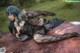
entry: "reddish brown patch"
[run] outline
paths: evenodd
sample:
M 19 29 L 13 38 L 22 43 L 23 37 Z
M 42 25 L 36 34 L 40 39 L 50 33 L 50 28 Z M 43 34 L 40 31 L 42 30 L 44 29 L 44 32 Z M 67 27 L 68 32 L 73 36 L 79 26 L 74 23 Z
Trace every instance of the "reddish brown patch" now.
M 0 44 L 5 47 L 6 47 L 7 50 L 6 53 L 11 53 L 9 52 L 18 53 L 80 53 L 80 37 L 79 37 L 68 39 L 61 41 L 54 42 L 50 43 L 42 44 L 37 44 L 33 39 L 25 41 L 26 42 L 21 42 L 17 40 L 14 36 L 10 35 L 10 33 L 8 33 L 4 35 L 0 41 Z M 48 34 L 51 35 L 55 34 L 54 31 L 56 28 L 51 31 L 50 30 Z M 73 31 L 72 29 L 71 33 Z M 63 27 L 65 28 L 64 25 Z M 62 28 L 62 27 L 61 26 L 61 28 Z M 58 28 L 57 27 L 57 29 L 58 29 Z M 60 29 L 60 28 L 59 27 L 59 29 Z M 79 30 L 79 32 L 80 32 L 80 31 Z
M 69 22 L 66 21 L 60 25 L 59 26 L 55 28 L 50 30 L 47 34 L 54 35 L 61 35 L 65 33 L 69 33 L 76 32 L 80 34 L 80 25 L 76 25 L 72 24 Z

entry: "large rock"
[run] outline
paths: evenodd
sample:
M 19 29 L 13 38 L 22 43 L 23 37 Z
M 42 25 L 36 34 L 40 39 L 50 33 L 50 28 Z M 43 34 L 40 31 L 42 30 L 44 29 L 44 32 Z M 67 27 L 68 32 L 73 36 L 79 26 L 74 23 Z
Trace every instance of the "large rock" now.
M 28 40 L 24 42 L 21 42 L 16 39 L 18 38 L 15 38 L 15 34 L 13 37 L 10 33 L 6 33 L 2 38 L 0 41 L 0 44 L 6 48 L 6 53 L 80 53 L 80 37 L 77 37 L 64 40 L 50 43 L 40 44 L 36 43 L 33 39 Z M 80 25 L 75 26 L 75 25 L 67 23 L 67 22 L 64 23 L 54 29 L 51 30 L 46 34 L 51 35 L 62 34 L 66 32 L 67 34 L 67 32 L 71 33 L 72 32 L 76 32 L 80 33 Z

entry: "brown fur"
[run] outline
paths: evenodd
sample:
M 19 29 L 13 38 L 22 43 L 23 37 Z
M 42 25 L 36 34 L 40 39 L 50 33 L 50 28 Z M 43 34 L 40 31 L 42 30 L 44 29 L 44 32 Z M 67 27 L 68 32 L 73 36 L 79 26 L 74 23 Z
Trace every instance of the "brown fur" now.
M 5 34 L 4 35 L 2 38 L 1 40 L 0 38 L 0 44 L 5 47 L 6 47 L 7 50 L 6 53 L 12 53 L 10 52 L 15 53 L 80 53 L 80 37 L 77 37 L 73 38 L 60 41 L 49 43 L 41 44 L 37 44 L 33 39 L 25 41 L 26 42 L 21 42 L 16 39 L 18 38 L 16 38 L 9 33 L 7 33 Z M 80 33 L 80 25 L 76 26 L 76 27 L 71 29 L 70 27 L 70 30 L 66 28 L 71 26 L 72 27 L 76 25 L 68 24 L 70 23 L 66 22 L 62 24 L 54 29 L 53 29 L 46 34 L 51 35 L 57 34 L 56 35 L 59 33 L 60 34 L 59 32 L 64 31 L 62 30 L 66 31 L 65 30 L 67 31 L 64 33 L 71 32 L 69 33 L 73 32 L 77 32 Z M 60 30 L 58 33 L 55 33 L 56 30 Z

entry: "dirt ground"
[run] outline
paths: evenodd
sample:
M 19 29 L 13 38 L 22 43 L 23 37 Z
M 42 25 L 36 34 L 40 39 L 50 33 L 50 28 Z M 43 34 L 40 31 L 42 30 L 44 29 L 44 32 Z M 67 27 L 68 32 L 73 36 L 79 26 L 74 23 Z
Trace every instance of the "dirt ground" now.
M 6 48 L 6 53 L 80 53 L 80 37 L 76 37 L 64 40 L 50 43 L 46 43 L 40 44 L 36 43 L 33 39 L 28 40 L 24 42 L 22 42 L 18 41 L 16 37 L 14 36 L 16 35 L 12 35 L 8 32 L 4 32 L 3 35 L 3 36 L 0 40 L 1 47 L 2 46 Z M 54 31 L 55 30 L 57 29 L 55 29 L 51 31 L 47 34 L 52 34 Z M 80 34 L 80 30 L 78 31 Z M 61 28 L 63 29 L 66 27 L 62 28 L 64 27 Z M 79 29 L 77 28 L 75 28 L 75 29 Z M 68 24 L 68 26 L 69 26 L 69 25 Z M 58 26 L 58 28 L 59 28 L 59 27 Z M 79 28 L 80 29 L 80 26 Z M 71 30 L 70 29 L 70 31 L 71 31 Z M 73 31 L 73 30 L 72 29 L 72 31 Z

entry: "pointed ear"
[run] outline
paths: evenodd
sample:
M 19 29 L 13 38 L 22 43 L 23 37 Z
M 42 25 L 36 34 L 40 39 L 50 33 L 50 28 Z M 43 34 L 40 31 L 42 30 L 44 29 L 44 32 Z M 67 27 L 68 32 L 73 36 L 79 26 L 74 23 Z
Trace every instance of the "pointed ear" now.
M 46 11 L 39 11 L 39 13 L 43 16 L 55 16 L 56 14 L 52 12 Z
M 56 14 L 52 12 L 46 12 L 46 15 L 49 16 L 55 16 Z

